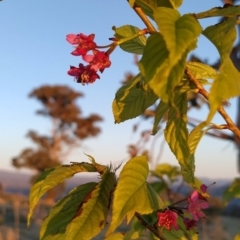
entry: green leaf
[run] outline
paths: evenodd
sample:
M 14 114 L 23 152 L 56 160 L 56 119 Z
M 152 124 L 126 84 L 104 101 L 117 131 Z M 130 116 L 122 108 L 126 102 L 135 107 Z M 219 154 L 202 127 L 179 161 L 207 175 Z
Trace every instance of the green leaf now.
M 165 130 L 164 129 L 165 138 L 168 143 L 171 150 L 174 154 L 179 162 L 184 180 L 188 183 L 192 185 L 194 184 L 194 173 L 195 169 L 193 156 L 191 156 L 190 151 L 188 144 L 188 140 L 187 117 L 187 98 L 186 93 L 176 94 L 174 101 L 174 106 L 169 109 L 168 120 Z
M 191 155 L 192 154 L 194 154 L 198 144 L 200 141 L 202 137 L 206 132 L 209 128 L 207 130 L 203 131 L 202 131 L 205 126 L 206 128 L 207 124 L 205 121 L 201 123 L 193 129 L 189 135 L 188 139 L 188 143 Z
M 230 19 L 225 20 L 221 23 L 217 24 L 216 25 L 207 27 L 203 32 L 203 35 L 209 39 L 215 46 L 218 50 L 222 60 L 223 60 L 224 57 L 229 56 L 236 38 L 236 22 L 237 20 L 233 18 L 228 18 Z
M 169 52 L 166 47 L 165 41 L 160 33 L 155 33 L 150 36 L 147 41 L 143 56 L 139 63 L 139 68 L 141 73 L 144 77 L 145 82 L 149 85 L 154 92 L 163 102 L 168 103 L 170 97 L 171 100 L 171 95 L 174 87 L 180 82 L 184 74 L 186 54 L 175 66 L 174 65 L 171 69 L 171 65 L 169 61 Z
M 209 100 L 210 104 L 210 111 L 206 122 L 210 122 L 212 118 L 223 101 L 230 98 L 235 97 L 240 95 L 240 74 L 233 64 L 230 58 L 226 57 L 223 62 L 220 68 L 220 72 L 215 81 L 214 81 L 210 90 Z
M 186 59 L 189 52 L 196 47 L 197 38 L 200 34 L 202 30 L 200 25 L 192 15 L 183 15 L 182 18 L 177 11 L 169 8 L 159 7 L 154 12 L 154 17 L 157 23 L 161 33 L 152 34 L 148 39 L 142 58 L 139 63 L 139 68 L 146 81 L 153 90 L 155 94 L 161 98 L 163 102 L 167 103 L 171 100 L 174 89 L 181 81 L 183 77 L 186 63 Z
M 113 199 L 112 216 L 112 220 L 108 230 L 107 235 L 113 232 L 116 228 L 122 221 L 125 216 L 127 216 L 128 223 L 130 221 L 136 211 L 141 214 L 147 214 L 152 212 L 155 210 L 163 207 L 163 204 L 157 194 L 146 181 L 149 172 L 149 168 L 146 156 L 142 156 L 140 157 L 136 157 L 128 161 L 123 168 L 120 174 L 117 186 L 115 190 Z
M 169 57 L 171 66 L 173 66 L 180 60 L 181 60 L 183 55 L 186 55 L 186 51 L 190 52 L 189 51 L 195 48 L 197 40 L 202 31 L 201 25 L 198 22 L 193 16 L 192 14 L 186 14 L 180 17 L 180 13 L 176 10 L 168 8 L 160 7 L 154 11 L 154 17 L 160 31 L 165 41 L 167 48 L 169 52 Z
M 156 110 L 156 114 L 155 115 L 153 127 L 152 132 L 151 134 L 154 135 L 156 134 L 158 130 L 158 126 L 160 122 L 166 113 L 168 111 L 169 107 L 168 105 L 161 101 L 160 102 Z
M 173 8 L 176 9 L 182 5 L 183 0 L 135 0 L 135 2 L 138 6 L 142 8 L 143 12 L 153 20 L 154 20 L 153 15 L 154 10 L 159 7 Z
M 89 182 L 89 183 L 84 184 L 77 187 L 71 191 L 70 191 L 68 195 L 59 201 L 51 210 L 48 216 L 43 223 L 41 227 L 40 238 L 43 239 L 60 239 L 64 237 L 67 227 L 72 220 L 74 218 L 75 218 L 78 213 L 80 205 L 84 200 L 88 198 L 92 191 L 97 187 L 98 183 L 93 182 Z
M 207 118 L 207 122 L 209 123 L 213 117 L 221 103 L 224 100 L 240 95 L 240 76 L 238 71 L 233 64 L 229 56 L 236 38 L 236 19 L 230 18 L 221 23 L 207 28 L 204 30 L 203 34 L 215 45 L 219 52 L 221 59 L 222 64 L 219 70 L 219 73 L 212 85 L 210 92 L 209 98 L 210 106 L 210 110 L 209 114 Z
M 34 209 L 39 200 L 47 191 L 51 189 L 55 186 L 62 182 L 66 179 L 71 177 L 75 174 L 81 172 L 96 172 L 96 168 L 90 164 L 88 163 L 83 162 L 78 164 L 69 165 L 57 166 L 59 167 L 49 169 L 42 173 L 37 179 L 33 186 L 31 187 L 29 197 L 29 202 L 30 200 L 29 206 L 28 221 L 28 225 L 30 224 L 30 220 Z
M 57 209 L 53 208 L 54 212 L 49 215 L 42 227 L 40 232 L 41 240 L 46 240 L 51 239 L 56 236 L 56 232 L 58 233 L 58 229 L 54 228 L 53 223 L 49 224 L 52 218 L 58 219 L 64 216 L 67 207 L 74 207 L 71 211 L 76 211 L 74 217 L 62 227 L 65 231 L 61 237 L 62 234 L 58 234 L 60 240 L 61 239 L 66 239 L 70 240 L 81 239 L 91 239 L 95 236 L 105 227 L 106 223 L 106 219 L 108 215 L 108 211 L 110 206 L 111 193 L 114 188 L 116 183 L 115 174 L 106 169 L 104 174 L 102 176 L 102 180 L 86 195 L 84 199 L 79 199 L 78 203 L 75 208 L 71 199 L 76 197 L 75 195 L 76 193 L 71 192 L 69 197 L 65 199 L 65 201 L 60 202 L 56 205 Z M 52 226 L 53 231 L 48 230 Z M 79 191 L 81 196 L 80 189 Z M 58 240 L 58 238 L 54 239 Z
M 127 52 L 133 53 L 136 54 L 142 54 L 143 52 L 143 50 L 146 44 L 146 39 L 147 39 L 145 35 L 142 35 L 138 36 L 140 29 L 134 26 L 130 25 L 125 25 L 118 28 L 114 27 L 113 28 L 114 32 L 115 30 L 115 35 L 114 35 L 118 40 L 126 38 L 129 38 L 135 35 L 136 35 L 136 37 L 128 41 L 121 44 L 120 45 L 121 49 Z
M 168 68 L 168 62 L 167 60 L 169 55 L 169 51 L 167 50 L 165 42 L 161 34 L 159 33 L 154 33 L 148 38 L 147 43 L 145 47 L 143 56 L 139 63 L 139 67 L 142 74 L 145 78 L 146 83 L 150 82 L 155 76 L 158 72 L 164 72 L 164 70 Z M 163 76 L 166 77 L 168 76 Z
M 214 69 L 210 66 L 203 63 L 197 62 L 188 62 L 187 65 L 187 67 L 190 71 L 193 76 L 197 79 L 215 79 L 217 77 L 217 73 L 215 69 Z
M 216 7 L 211 9 L 207 11 L 202 12 L 195 14 L 194 14 L 197 19 L 212 17 L 219 16 L 225 17 L 229 17 L 236 18 L 239 14 L 240 16 L 240 7 L 239 5 L 237 6 L 220 7 Z
M 147 108 L 155 103 L 158 98 L 148 86 L 143 84 L 143 80 L 142 76 L 138 73 L 133 79 L 128 82 L 117 91 L 115 98 L 112 105 L 115 122 L 115 123 L 119 123 L 124 121 L 130 119 L 134 118 L 142 114 L 145 110 Z
M 187 97 L 185 93 L 177 95 L 176 94 L 174 101 L 175 105 L 179 108 L 179 113 L 174 106 L 170 107 L 168 115 L 168 121 L 166 127 L 164 131 L 166 140 L 169 144 L 170 148 L 179 161 L 181 166 L 182 165 L 187 165 L 186 159 L 187 160 L 189 156 L 188 139 L 188 130 L 186 125 L 187 123 L 187 115 L 186 117 L 187 109 Z
M 235 178 L 234 180 L 229 187 L 225 190 L 223 195 L 224 201 L 229 201 L 234 198 L 240 198 L 240 178 Z

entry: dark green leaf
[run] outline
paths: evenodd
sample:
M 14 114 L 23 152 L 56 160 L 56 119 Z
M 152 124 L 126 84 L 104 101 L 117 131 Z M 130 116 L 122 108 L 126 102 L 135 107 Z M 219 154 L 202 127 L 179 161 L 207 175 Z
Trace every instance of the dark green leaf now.
M 111 194 L 114 188 L 116 183 L 116 179 L 115 174 L 106 169 L 102 176 L 102 180 L 86 195 L 84 199 L 79 199 L 78 203 L 75 207 L 71 205 L 73 197 L 75 200 L 75 192 L 71 192 L 68 197 L 58 203 L 52 210 L 42 226 L 40 234 L 41 240 L 49 240 L 53 238 L 57 240 L 62 239 L 74 240 L 77 239 L 91 239 L 95 236 L 105 227 L 109 209 L 110 205 Z M 66 211 L 65 206 L 73 207 L 72 211 L 76 213 L 70 220 L 70 222 L 64 222 L 61 227 L 65 232 L 59 234 L 56 228 L 54 228 L 52 220 L 53 218 L 58 219 L 64 216 Z
M 120 88 L 117 92 L 114 100 L 112 105 L 115 122 L 118 123 L 122 122 L 126 120 L 134 118 L 142 114 L 147 108 L 155 103 L 158 98 L 157 97 L 150 88 L 146 85 L 144 85 L 144 83 L 140 74 L 136 76 L 125 85 Z
M 161 101 L 160 102 L 156 110 L 156 114 L 155 115 L 153 127 L 152 131 L 152 135 L 155 135 L 156 134 L 158 130 L 158 126 L 160 122 L 166 113 L 168 111 L 169 107 L 168 105 Z
M 51 189 L 66 179 L 71 177 L 75 174 L 81 172 L 97 172 L 96 168 L 92 165 L 91 164 L 82 162 L 82 163 L 77 164 L 60 166 L 55 168 L 49 169 L 44 172 L 39 176 L 34 184 L 31 188 L 29 196 L 30 205 L 29 209 L 28 218 L 28 226 L 30 223 L 30 219 L 33 213 L 33 211 L 40 198 L 50 189 Z
M 96 187 L 98 183 L 92 182 L 90 182 L 79 186 L 74 189 L 65 197 L 58 202 L 51 210 L 48 216 L 45 220 L 41 227 L 41 234 L 40 232 L 41 239 L 50 239 L 54 236 L 54 239 L 58 239 L 62 237 L 65 234 L 67 227 L 72 220 L 77 214 L 79 210 L 79 206 Z

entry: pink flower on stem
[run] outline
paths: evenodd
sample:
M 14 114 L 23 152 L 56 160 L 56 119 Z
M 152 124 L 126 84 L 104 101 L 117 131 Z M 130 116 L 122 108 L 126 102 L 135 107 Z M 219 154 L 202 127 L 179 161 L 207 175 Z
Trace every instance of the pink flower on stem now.
M 111 63 L 110 59 L 109 61 L 109 56 L 104 52 L 99 51 L 95 50 L 93 51 L 94 55 L 85 55 L 82 57 L 84 61 L 90 63 L 92 69 L 95 69 L 93 70 L 103 72 L 105 68 L 106 68 L 110 67 Z
M 81 33 L 79 34 L 68 34 L 66 37 L 66 39 L 70 44 L 77 45 L 76 49 L 71 53 L 72 55 L 77 56 L 86 55 L 89 50 L 94 50 L 96 47 L 97 46 L 95 42 L 93 41 L 95 36 L 94 34 L 91 34 L 88 36 Z
M 87 83 L 92 83 L 96 81 L 96 79 L 100 79 L 99 75 L 97 74 L 95 70 L 91 69 L 91 67 L 90 65 L 84 66 L 83 64 L 79 64 L 79 68 L 72 66 L 70 66 L 70 70 L 68 72 L 69 75 L 72 76 L 76 77 L 77 82 L 80 83 L 84 84 Z
M 168 209 L 163 213 L 157 213 L 158 217 L 158 225 L 163 227 L 164 228 L 168 229 L 166 230 L 171 230 L 173 228 L 176 230 L 180 229 L 179 228 L 177 224 L 177 220 L 178 216 L 177 213 L 174 212 Z
M 205 209 L 209 207 L 209 205 L 205 198 L 198 192 L 197 191 L 193 191 L 193 192 L 188 200 L 189 204 L 188 203 L 187 211 L 192 214 L 194 220 L 197 221 L 198 221 L 199 218 L 201 218 L 205 217 L 205 215 L 201 210 L 201 209 Z

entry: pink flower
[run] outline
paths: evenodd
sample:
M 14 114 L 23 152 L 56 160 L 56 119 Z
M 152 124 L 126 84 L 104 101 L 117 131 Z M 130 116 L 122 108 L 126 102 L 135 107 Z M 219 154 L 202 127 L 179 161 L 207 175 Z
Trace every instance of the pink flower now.
M 84 55 L 90 50 L 94 50 L 96 47 L 97 46 L 95 42 L 93 41 L 95 36 L 94 34 L 90 34 L 89 36 L 87 36 L 81 33 L 79 34 L 68 34 L 66 37 L 66 39 L 70 44 L 77 45 L 76 49 L 71 53 L 72 55 L 77 56 Z
M 158 217 L 158 225 L 163 227 L 164 228 L 168 229 L 166 230 L 171 230 L 172 228 L 172 227 L 176 230 L 180 229 L 179 228 L 177 224 L 177 220 L 178 216 L 177 213 L 174 212 L 168 209 L 163 213 L 157 213 Z
M 193 192 L 188 200 L 189 203 L 187 208 L 188 212 L 192 214 L 194 220 L 197 221 L 198 221 L 199 218 L 201 218 L 205 217 L 205 215 L 201 210 L 201 209 L 205 209 L 209 207 L 209 205 L 205 198 L 200 194 L 196 191 L 193 191 Z
M 76 77 L 76 81 L 79 83 L 82 83 L 84 85 L 86 83 L 92 83 L 96 81 L 96 79 L 98 79 L 100 78 L 98 74 L 97 74 L 95 70 L 91 69 L 91 67 L 90 65 L 84 66 L 83 64 L 79 64 L 79 68 L 72 66 L 70 66 L 70 70 L 68 72 L 69 75 L 72 76 Z
M 110 59 L 109 61 L 109 56 L 104 52 L 99 51 L 95 50 L 93 51 L 94 55 L 85 55 L 82 57 L 84 61 L 90 63 L 92 69 L 95 69 L 93 70 L 103 72 L 105 68 L 106 68 L 110 67 L 111 63 Z
M 186 218 L 185 217 L 183 221 L 185 225 L 187 230 L 191 230 L 189 229 L 193 228 L 197 226 L 197 222 L 193 219 Z

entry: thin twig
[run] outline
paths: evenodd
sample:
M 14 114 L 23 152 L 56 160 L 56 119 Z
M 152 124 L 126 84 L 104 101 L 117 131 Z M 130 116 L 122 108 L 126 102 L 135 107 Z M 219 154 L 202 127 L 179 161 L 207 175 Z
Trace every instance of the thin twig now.
M 220 106 L 217 111 L 218 111 L 221 116 L 223 117 L 227 124 L 228 129 L 232 131 L 236 136 L 240 138 L 240 130 L 234 123 L 227 113 L 223 107 L 224 106 Z M 204 96 L 208 101 L 209 98 L 209 94 L 204 88 L 191 73 L 188 68 L 187 70 L 186 68 L 185 73 L 191 82 L 192 81 L 198 90 L 200 94 Z
M 162 240 L 167 240 L 162 235 L 155 227 L 150 224 L 137 212 L 135 212 L 135 217 L 137 217 L 141 224 L 149 230 L 157 237 Z

